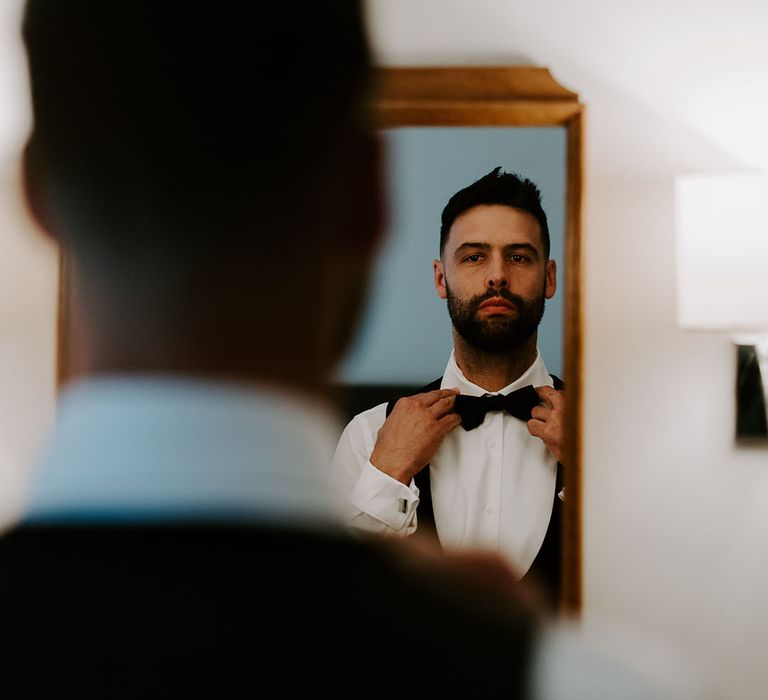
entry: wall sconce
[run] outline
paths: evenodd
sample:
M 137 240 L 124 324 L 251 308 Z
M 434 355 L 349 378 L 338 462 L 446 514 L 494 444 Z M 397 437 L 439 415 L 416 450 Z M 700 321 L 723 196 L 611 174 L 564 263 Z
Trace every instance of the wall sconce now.
M 768 174 L 729 174 L 724 175 L 686 175 L 676 179 L 677 259 L 677 299 L 678 325 L 687 330 L 730 331 L 735 344 L 737 364 L 736 381 L 736 438 L 768 438 L 768 422 L 766 418 L 768 375 Z

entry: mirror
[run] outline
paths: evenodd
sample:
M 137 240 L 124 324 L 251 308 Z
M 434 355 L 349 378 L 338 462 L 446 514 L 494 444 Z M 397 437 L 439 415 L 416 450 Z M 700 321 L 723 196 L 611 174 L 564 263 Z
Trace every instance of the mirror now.
M 540 189 L 551 235 L 551 258 L 557 260 L 557 295 L 547 303 L 537 343 L 548 370 L 564 379 L 568 391 L 566 442 L 563 479 L 569 496 L 563 503 L 560 610 L 568 615 L 579 611 L 581 603 L 581 430 L 580 204 L 582 184 L 581 117 L 583 108 L 575 94 L 557 84 L 545 68 L 513 67 L 507 68 L 380 68 L 379 89 L 372 108 L 384 143 L 387 168 L 389 231 L 373 274 L 368 305 L 357 340 L 337 374 L 338 401 L 345 419 L 396 396 L 412 394 L 442 373 L 452 344 L 451 325 L 443 302 L 434 291 L 431 263 L 438 256 L 440 215 L 450 196 L 500 165 L 504 171 L 530 178 Z
M 432 281 L 431 260 L 438 256 L 439 216 L 449 196 L 497 166 L 530 178 L 539 185 L 552 236 L 552 257 L 558 261 L 558 288 L 555 298 L 546 304 L 545 324 L 540 328 L 539 345 L 549 371 L 564 379 L 568 395 L 563 479 L 569 496 L 563 503 L 560 602 L 561 613 L 574 615 L 581 607 L 581 445 L 582 388 L 581 280 L 582 107 L 576 94 L 560 86 L 544 67 L 469 68 L 379 68 L 378 89 L 371 109 L 384 138 L 390 177 L 390 235 L 375 272 L 369 305 L 358 340 L 340 370 L 337 389 L 340 409 L 349 417 L 395 396 L 414 392 L 442 372 L 452 344 L 445 304 L 437 299 Z M 69 291 L 77 283 L 63 255 L 60 273 L 58 383 L 78 374 L 78 357 L 75 348 L 77 322 Z M 388 337 L 394 326 L 400 334 L 413 337 L 413 328 L 429 339 L 417 348 L 401 345 L 399 355 L 388 351 L 394 344 L 377 342 L 377 338 Z

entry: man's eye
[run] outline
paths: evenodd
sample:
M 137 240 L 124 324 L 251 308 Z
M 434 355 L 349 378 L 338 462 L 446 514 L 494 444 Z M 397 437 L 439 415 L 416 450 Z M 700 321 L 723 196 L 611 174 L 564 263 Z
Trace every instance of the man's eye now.
M 522 255 L 515 254 L 515 255 L 510 256 L 510 258 L 513 262 L 518 263 L 522 263 L 527 261 L 526 257 Z
M 467 256 L 466 256 L 464 260 L 466 262 L 477 262 L 483 258 L 480 254 L 472 254 Z

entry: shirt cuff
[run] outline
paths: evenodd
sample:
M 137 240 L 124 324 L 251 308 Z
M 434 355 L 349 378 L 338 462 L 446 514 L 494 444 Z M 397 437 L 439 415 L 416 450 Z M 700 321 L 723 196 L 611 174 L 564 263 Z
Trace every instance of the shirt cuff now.
M 408 486 L 382 472 L 367 461 L 351 494 L 351 502 L 354 507 L 380 521 L 396 532 L 405 531 L 414 518 L 419 499 L 419 491 L 412 479 Z

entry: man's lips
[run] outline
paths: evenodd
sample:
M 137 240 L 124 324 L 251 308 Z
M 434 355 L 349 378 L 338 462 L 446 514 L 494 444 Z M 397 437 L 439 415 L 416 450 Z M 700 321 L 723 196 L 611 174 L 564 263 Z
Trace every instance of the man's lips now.
M 480 309 L 497 310 L 509 310 L 514 308 L 513 304 L 501 297 L 493 297 L 481 303 L 479 307 Z

